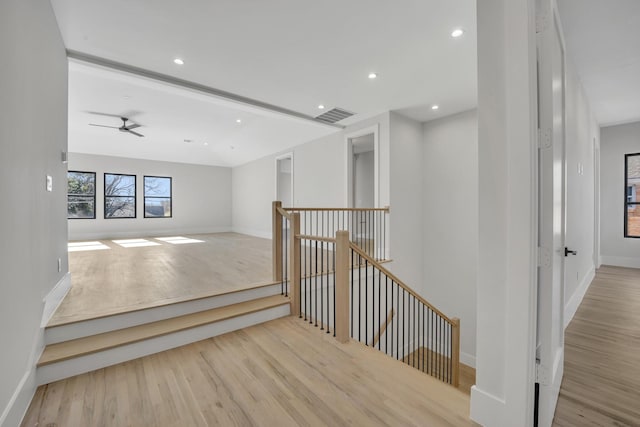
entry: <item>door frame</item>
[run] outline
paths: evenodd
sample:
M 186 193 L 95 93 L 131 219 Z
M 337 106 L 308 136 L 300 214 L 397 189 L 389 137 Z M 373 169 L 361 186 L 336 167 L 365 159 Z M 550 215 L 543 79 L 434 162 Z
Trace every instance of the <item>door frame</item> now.
M 279 163 L 281 160 L 289 158 L 291 161 L 291 181 L 290 179 L 291 202 L 293 206 L 282 206 L 285 207 L 295 207 L 294 186 L 294 151 L 285 153 L 281 154 L 275 157 L 275 196 L 274 200 L 278 200 L 279 195 L 278 192 L 280 182 Z
M 380 200 L 379 193 L 379 168 L 380 158 L 379 135 L 379 123 L 345 134 L 345 181 L 347 187 L 345 193 L 345 207 L 353 207 L 353 174 L 354 170 L 353 163 L 353 148 L 352 139 L 367 135 L 373 134 L 374 138 L 374 207 L 379 207 Z

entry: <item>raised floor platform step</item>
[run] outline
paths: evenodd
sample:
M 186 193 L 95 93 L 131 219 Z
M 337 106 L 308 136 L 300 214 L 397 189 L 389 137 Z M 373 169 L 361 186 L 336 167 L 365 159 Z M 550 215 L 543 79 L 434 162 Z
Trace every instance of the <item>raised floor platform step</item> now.
M 289 298 L 281 295 L 275 295 L 181 316 L 122 329 L 58 343 L 46 346 L 36 366 L 40 367 L 130 344 L 153 338 L 162 336 L 256 312 L 283 305 L 289 304 Z

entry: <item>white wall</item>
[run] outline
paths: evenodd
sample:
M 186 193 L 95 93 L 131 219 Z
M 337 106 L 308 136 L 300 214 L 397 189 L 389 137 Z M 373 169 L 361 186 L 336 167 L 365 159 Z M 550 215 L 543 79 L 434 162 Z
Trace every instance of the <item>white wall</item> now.
M 43 346 L 42 322 L 44 302 L 56 285 L 63 281 L 68 270 L 66 243 L 67 232 L 65 199 L 66 187 L 66 165 L 61 162 L 61 152 L 67 148 L 67 63 L 65 50 L 57 26 L 50 2 L 37 0 L 8 0 L 0 2 L 0 151 L 0 198 L 2 207 L 0 212 L 0 340 L 2 347 L 0 354 L 0 425 L 9 427 L 18 426 L 35 390 L 35 362 Z M 46 174 L 53 177 L 53 192 L 46 192 Z M 62 261 L 58 272 L 58 259 Z
M 425 293 L 436 306 L 449 316 L 461 318 L 461 362 L 475 367 L 476 341 L 476 292 L 478 249 L 478 130 L 477 110 L 473 110 L 433 121 L 424 124 L 423 158 L 423 237 L 424 245 L 423 270 Z
M 294 192 L 293 199 L 296 207 L 345 207 L 347 202 L 347 158 L 345 134 L 376 124 L 380 130 L 380 154 L 387 160 L 380 163 L 380 206 L 389 205 L 389 187 L 387 183 L 389 174 L 388 161 L 389 155 L 388 142 L 389 114 L 384 114 L 350 126 L 346 129 L 316 140 L 302 143 L 286 152 L 293 152 Z M 233 226 L 234 231 L 267 238 L 271 238 L 271 205 L 276 195 L 275 184 L 276 158 L 283 153 L 277 153 L 234 168 L 232 172 Z
M 577 255 L 565 257 L 565 307 L 564 324 L 568 325 L 595 275 L 595 266 L 594 262 L 596 249 L 594 247 L 596 225 L 595 216 L 595 149 L 599 144 L 599 127 L 592 114 L 586 95 L 569 56 L 566 62 L 566 168 L 567 185 L 566 206 L 566 228 L 565 245 L 572 250 L 577 250 Z
M 624 155 L 627 154 L 640 152 L 640 122 L 601 128 L 601 178 L 600 182 L 601 214 L 601 256 L 603 264 L 640 268 L 640 239 L 634 238 L 624 238 L 623 224 L 624 220 Z
M 409 286 L 415 290 L 428 300 L 430 299 L 430 283 L 423 281 L 422 261 L 423 243 L 421 237 L 424 223 L 423 216 L 422 196 L 423 192 L 422 177 L 423 170 L 422 157 L 423 144 L 422 139 L 422 124 L 416 121 L 392 112 L 390 116 L 389 130 L 390 134 L 389 144 L 390 154 L 390 192 L 389 237 L 390 255 L 393 261 L 388 268 Z
M 170 234 L 192 234 L 231 231 L 231 168 L 188 164 L 74 153 L 69 153 L 68 170 L 96 172 L 96 219 L 69 219 L 69 240 L 125 237 L 155 236 Z M 120 173 L 137 175 L 136 188 L 137 196 L 136 205 L 137 217 L 132 219 L 104 219 L 104 173 Z M 172 218 L 144 218 L 143 175 L 151 175 L 172 177 Z

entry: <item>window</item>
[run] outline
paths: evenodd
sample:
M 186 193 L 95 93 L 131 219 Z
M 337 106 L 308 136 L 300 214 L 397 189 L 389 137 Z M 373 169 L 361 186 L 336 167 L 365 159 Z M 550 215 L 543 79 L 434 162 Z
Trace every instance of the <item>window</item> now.
M 67 198 L 68 216 L 69 219 L 95 219 L 95 206 L 96 202 L 95 193 L 95 186 L 96 176 L 95 172 L 68 171 L 68 194 Z
M 114 174 L 105 173 L 104 176 L 105 187 L 104 192 L 105 197 L 104 202 L 104 219 L 117 218 L 136 218 L 136 175 Z
M 144 218 L 165 218 L 172 217 L 172 177 L 144 176 Z
M 625 183 L 624 236 L 629 237 L 640 238 L 640 201 L 638 195 L 640 188 L 640 153 L 634 154 L 625 154 Z

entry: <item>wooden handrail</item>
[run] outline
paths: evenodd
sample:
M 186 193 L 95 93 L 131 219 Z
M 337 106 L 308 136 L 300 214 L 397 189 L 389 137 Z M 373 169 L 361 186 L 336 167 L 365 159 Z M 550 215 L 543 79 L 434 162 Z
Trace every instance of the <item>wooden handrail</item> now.
M 313 240 L 327 242 L 332 243 L 336 243 L 336 238 L 307 235 L 297 235 L 296 238 L 302 240 Z
M 291 207 L 285 207 L 281 209 L 289 211 L 380 211 L 389 212 L 391 207 L 387 206 L 382 208 L 313 208 Z
M 377 333 L 374 337 L 370 345 L 372 347 L 374 347 L 378 342 L 383 333 L 385 332 L 389 324 L 392 320 L 395 315 L 395 312 L 393 308 L 392 308 L 389 313 L 383 324 L 381 324 L 379 329 Z
M 279 206 L 277 208 L 277 212 L 284 217 L 290 220 L 292 219 L 292 215 L 286 210 Z
M 419 295 L 412 289 L 405 284 L 392 273 L 375 260 L 354 243 L 350 241 L 350 247 L 357 253 L 388 277 L 408 292 L 415 298 L 441 317 L 450 324 L 454 324 L 453 320 L 448 317 Z

